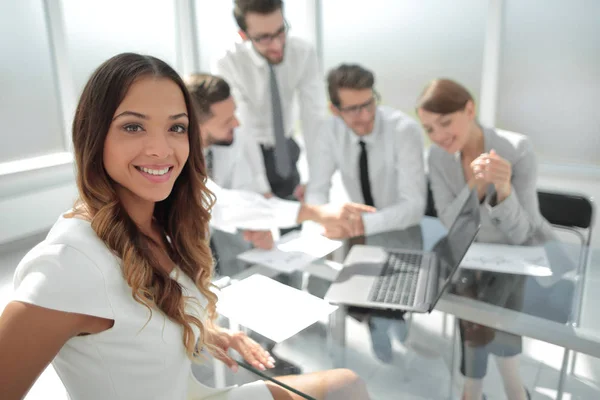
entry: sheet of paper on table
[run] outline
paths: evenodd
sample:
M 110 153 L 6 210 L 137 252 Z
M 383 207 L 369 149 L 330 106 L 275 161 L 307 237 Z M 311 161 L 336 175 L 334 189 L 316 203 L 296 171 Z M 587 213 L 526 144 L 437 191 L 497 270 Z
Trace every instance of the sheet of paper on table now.
M 275 244 L 274 248 L 270 250 L 254 249 L 250 250 L 239 255 L 237 258 L 248 263 L 264 265 L 273 269 L 286 273 L 290 273 L 303 268 L 312 262 L 325 256 L 338 249 L 341 245 L 340 241 L 331 240 L 317 233 L 308 233 L 297 231 L 293 231 L 280 238 Z
M 231 320 L 256 332 L 278 343 L 285 340 L 318 321 L 335 311 L 338 307 L 308 293 L 288 286 L 266 277 L 257 274 L 237 282 L 223 289 L 218 295 L 217 311 Z
M 461 268 L 516 274 L 543 277 L 552 275 L 552 271 L 550 265 L 545 249 L 540 246 L 520 246 L 493 244 L 477 243 L 473 243 L 461 263 Z

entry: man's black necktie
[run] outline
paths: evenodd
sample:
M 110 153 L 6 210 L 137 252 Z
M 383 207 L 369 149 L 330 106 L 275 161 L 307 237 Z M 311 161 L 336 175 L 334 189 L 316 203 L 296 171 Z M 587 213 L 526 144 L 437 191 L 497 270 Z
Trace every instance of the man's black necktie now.
M 361 185 L 362 192 L 365 205 L 374 206 L 374 202 L 372 197 L 369 177 L 368 164 L 368 160 L 365 142 L 361 140 L 359 143 L 361 147 L 361 151 L 359 161 L 359 170 Z

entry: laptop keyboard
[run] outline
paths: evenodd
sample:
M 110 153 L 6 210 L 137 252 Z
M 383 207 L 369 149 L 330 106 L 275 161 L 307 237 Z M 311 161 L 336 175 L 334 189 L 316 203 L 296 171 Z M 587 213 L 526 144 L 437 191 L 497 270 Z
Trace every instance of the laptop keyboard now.
M 414 302 L 422 257 L 422 254 L 410 254 L 389 252 L 388 258 L 381 271 L 380 275 L 374 282 L 369 296 L 369 300 L 375 302 L 397 304 L 412 305 Z

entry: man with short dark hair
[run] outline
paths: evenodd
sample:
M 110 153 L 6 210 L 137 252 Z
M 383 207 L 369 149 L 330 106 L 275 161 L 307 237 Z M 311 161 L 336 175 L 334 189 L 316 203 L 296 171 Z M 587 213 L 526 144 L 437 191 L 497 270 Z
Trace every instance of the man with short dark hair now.
M 343 184 L 351 201 L 375 207 L 376 212 L 350 216 L 355 231 L 361 235 L 371 235 L 381 232 L 405 229 L 420 222 L 424 214 L 426 199 L 426 181 L 424 169 L 422 129 L 417 122 L 405 114 L 392 108 L 378 105 L 379 97 L 374 89 L 375 78 L 372 72 L 356 64 L 342 64 L 329 72 L 327 80 L 332 116 L 319 134 L 314 161 L 306 193 L 306 201 L 312 204 L 328 203 L 332 177 L 336 169 L 340 171 Z M 374 353 L 384 362 L 392 362 L 392 349 L 388 331 L 394 321 L 401 340 L 406 332 L 402 311 L 390 313 L 386 316 L 365 314 L 363 310 L 357 310 L 350 308 L 351 315 L 368 319 Z M 326 229 L 326 235 L 335 238 L 347 238 L 348 234 L 334 227 Z
M 192 95 L 195 102 L 196 109 L 200 124 L 204 124 L 208 131 L 212 128 L 205 125 L 211 122 L 216 114 L 220 114 L 217 110 L 213 110 L 214 106 L 221 107 L 225 110 L 235 109 L 235 104 L 231 96 L 231 89 L 228 83 L 219 76 L 203 73 L 189 75 L 186 79 L 186 86 Z M 208 141 L 203 142 L 203 145 L 221 145 L 228 146 L 233 143 L 233 129 L 240 125 L 235 116 L 235 112 L 223 112 L 226 117 L 224 120 L 213 121 L 212 126 L 221 125 L 226 129 L 221 132 L 225 136 L 215 135 L 209 132 L 203 137 Z
M 331 102 L 330 109 L 333 114 L 320 133 L 315 151 L 314 164 L 307 189 L 306 201 L 312 204 L 324 204 L 328 202 L 332 176 L 336 170 L 340 170 L 343 183 L 351 201 L 375 207 L 376 212 L 356 217 L 357 230 L 362 234 L 369 235 L 385 231 L 400 230 L 419 223 L 423 216 L 426 202 L 426 182 L 423 157 L 423 135 L 420 125 L 406 114 L 392 108 L 378 105 L 379 97 L 374 89 L 375 78 L 372 72 L 358 65 L 343 64 L 329 71 L 327 82 Z M 348 235 L 334 228 L 325 233 L 331 237 L 342 238 Z
M 236 108 L 228 83 L 220 77 L 208 74 L 192 74 L 186 78 L 186 85 L 192 96 L 198 118 L 203 148 L 209 179 L 209 188 L 218 194 L 211 220 L 211 248 L 216 261 L 215 269 L 218 274 L 229 276 L 239 273 L 244 267 L 244 263 L 237 260 L 237 255 L 249 249 L 251 243 L 256 247 L 270 249 L 273 245 L 273 238 L 269 226 L 256 230 L 245 229 L 243 235 L 237 232 L 237 226 L 230 226 L 231 221 L 224 221 L 223 214 L 230 214 L 227 207 L 233 205 L 243 208 L 243 204 L 236 204 L 239 198 L 234 196 L 233 201 L 228 199 L 229 189 L 233 189 L 255 191 L 252 171 L 239 167 L 238 163 L 247 164 L 242 159 L 253 154 L 247 151 L 248 145 L 241 140 L 234 140 L 234 130 L 240 125 L 234 113 Z M 248 213 L 261 215 L 259 211 L 249 208 Z M 294 213 L 293 207 L 289 213 Z M 277 222 L 273 217 L 273 224 Z
M 239 108 L 239 117 L 244 128 L 244 133 L 254 138 L 260 147 L 258 151 L 260 158 L 252 169 L 261 171 L 259 185 L 278 197 L 303 200 L 304 190 L 296 164 L 300 154 L 300 148 L 292 137 L 295 124 L 292 105 L 295 95 L 299 100 L 302 128 L 309 169 L 312 165 L 312 156 L 315 138 L 326 111 L 325 91 L 322 76 L 318 66 L 316 52 L 310 44 L 298 38 L 288 36 L 289 25 L 283 16 L 283 2 L 279 0 L 235 0 L 234 15 L 239 27 L 239 34 L 245 42 L 237 44 L 216 62 L 215 72 L 226 79 L 233 89 L 233 95 Z
M 227 185 L 227 189 L 242 189 L 253 190 L 252 184 L 256 183 L 256 170 L 261 164 L 252 161 L 251 156 L 260 154 L 252 136 L 247 136 L 242 132 L 234 137 L 234 129 L 240 125 L 235 115 L 236 103 L 230 93 L 228 82 L 219 77 L 205 74 L 198 74 L 187 78 L 187 86 L 194 100 L 196 110 L 200 123 L 200 130 L 210 177 L 214 179 L 217 186 L 208 186 L 211 190 L 216 191 L 217 200 L 214 207 L 212 221 L 217 220 L 216 229 L 223 225 L 225 214 L 241 215 L 245 207 L 236 200 L 247 200 L 250 195 L 255 195 L 257 204 L 272 203 L 274 220 L 279 228 L 287 228 L 307 220 L 313 220 L 326 224 L 342 224 L 341 229 L 349 230 L 348 222 L 342 216 L 369 210 L 361 205 L 346 205 L 336 211 L 322 207 L 275 198 L 267 199 L 258 193 L 254 193 L 224 190 L 219 186 Z M 237 255 L 249 248 L 235 232 L 213 231 L 211 244 L 216 251 L 219 269 L 223 275 L 230 276 L 237 274 L 244 268 L 244 263 L 238 262 Z M 273 247 L 273 239 L 269 230 L 265 231 L 244 231 L 244 238 L 263 248 Z M 276 370 L 279 375 L 296 374 L 301 371 L 298 367 L 282 359 L 277 359 Z M 267 340 L 265 345 L 270 351 L 275 343 Z M 227 207 L 227 212 L 221 212 L 223 207 Z
M 231 89 L 228 83 L 221 77 L 209 74 L 192 74 L 186 78 L 186 84 L 195 102 L 200 127 L 202 142 L 210 178 L 222 188 L 260 192 L 261 187 L 255 177 L 260 172 L 252 168 L 257 164 L 253 157 L 258 157 L 258 153 L 251 148 L 255 145 L 251 137 L 243 134 L 234 135 L 234 131 L 240 124 L 235 114 L 236 104 L 231 94 Z

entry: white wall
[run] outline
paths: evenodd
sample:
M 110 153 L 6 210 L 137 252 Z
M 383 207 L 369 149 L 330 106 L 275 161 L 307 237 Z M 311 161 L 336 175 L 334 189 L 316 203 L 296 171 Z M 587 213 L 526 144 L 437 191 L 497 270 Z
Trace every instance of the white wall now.
M 542 6 L 536 1 L 506 0 L 505 4 L 498 100 L 497 125 L 501 128 L 525 133 L 531 138 L 541 161 L 555 163 L 595 164 L 600 167 L 600 114 L 597 110 L 600 99 L 600 2 L 596 0 L 546 0 Z
M 121 52 L 130 51 L 154 55 L 165 60 L 176 68 L 177 55 L 181 50 L 177 41 L 176 10 L 179 0 L 112 0 L 100 2 L 89 0 L 25 0 L 16 2 L 0 2 L 0 42 L 2 66 L 8 69 L 2 76 L 10 78 L 3 82 L 0 112 L 3 127 L 2 132 L 5 145 L 0 150 L 0 243 L 19 239 L 49 228 L 60 214 L 72 206 L 77 196 L 70 144 L 70 126 L 78 96 L 93 70 L 110 57 Z M 2 158 L 3 152 L 10 154 L 10 159 Z
M 412 114 L 418 96 L 427 82 L 441 76 L 458 80 L 468 87 L 475 96 L 479 96 L 482 77 L 482 60 L 483 56 L 487 5 L 485 1 L 475 0 L 432 0 L 424 1 L 402 0 L 373 0 L 367 4 L 362 0 L 324 0 L 322 4 L 323 54 L 324 66 L 326 71 L 344 62 L 358 63 L 375 72 L 377 90 L 381 93 L 383 102 Z
M 41 1 L 37 0 L 0 1 L 0 121 L 2 121 L 3 143 L 0 147 L 0 163 L 16 160 L 23 157 L 32 157 L 63 150 L 64 140 L 60 114 L 60 103 L 56 101 L 57 89 L 51 57 L 47 23 Z
M 121 52 L 134 52 L 156 56 L 176 68 L 177 57 L 176 2 L 172 0 L 167 1 L 161 0 L 61 0 L 70 67 L 78 96 L 91 74 L 102 62 Z

